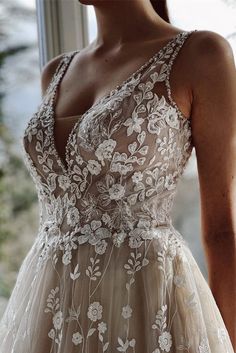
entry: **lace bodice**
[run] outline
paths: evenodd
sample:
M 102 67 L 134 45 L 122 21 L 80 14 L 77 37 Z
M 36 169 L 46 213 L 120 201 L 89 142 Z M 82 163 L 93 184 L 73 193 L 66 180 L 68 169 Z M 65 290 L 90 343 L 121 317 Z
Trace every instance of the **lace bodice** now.
M 78 243 L 89 242 L 96 245 L 103 237 L 111 237 L 116 245 L 120 246 L 127 236 L 131 247 L 138 247 L 141 241 L 149 237 L 153 229 L 171 227 L 170 213 L 178 180 L 183 172 L 192 150 L 190 119 L 184 116 L 173 99 L 170 84 L 170 75 L 174 60 L 183 44 L 193 31 L 184 31 L 176 36 L 126 80 L 102 98 L 87 111 L 79 117 L 72 128 L 66 144 L 66 163 L 62 161 L 55 146 L 54 135 L 54 99 L 59 83 L 77 50 L 63 55 L 44 97 L 37 110 L 28 122 L 22 138 L 22 144 L 25 162 L 34 181 L 38 192 L 40 211 L 39 236 L 43 239 L 62 240 L 76 236 Z

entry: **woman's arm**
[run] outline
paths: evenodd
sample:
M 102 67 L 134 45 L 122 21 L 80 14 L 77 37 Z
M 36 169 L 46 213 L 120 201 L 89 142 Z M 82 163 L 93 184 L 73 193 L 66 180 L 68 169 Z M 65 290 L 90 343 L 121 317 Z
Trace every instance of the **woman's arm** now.
M 195 41 L 191 56 L 192 70 L 191 86 L 192 96 L 192 112 L 191 116 L 193 140 L 196 152 L 201 200 L 201 218 L 202 238 L 208 264 L 209 284 L 228 330 L 235 350 L 236 350 L 236 339 L 235 335 L 236 327 L 236 72 L 232 49 L 227 40 L 214 32 L 208 31 L 201 31 Z

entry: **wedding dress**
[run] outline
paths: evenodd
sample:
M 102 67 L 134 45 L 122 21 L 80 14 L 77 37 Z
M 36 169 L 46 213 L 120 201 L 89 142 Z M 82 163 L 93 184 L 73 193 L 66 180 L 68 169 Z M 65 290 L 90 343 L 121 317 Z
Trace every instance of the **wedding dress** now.
M 212 293 L 191 252 L 187 242 L 172 224 L 170 213 L 178 181 L 182 175 L 192 151 L 191 124 L 189 117 L 185 117 L 173 99 L 170 84 L 170 75 L 175 59 L 186 41 L 195 30 L 180 32 L 117 87 L 100 99 L 73 123 L 66 145 L 64 162 L 56 146 L 54 132 L 55 114 L 54 99 L 61 81 L 72 59 L 80 50 L 64 53 L 40 105 L 27 124 L 22 137 L 22 146 L 25 163 L 36 186 L 40 209 L 38 230 L 33 244 L 22 264 L 14 288 L 0 324 L 0 353 L 100 353 L 104 352 L 151 353 L 233 353 L 233 347 L 223 320 Z

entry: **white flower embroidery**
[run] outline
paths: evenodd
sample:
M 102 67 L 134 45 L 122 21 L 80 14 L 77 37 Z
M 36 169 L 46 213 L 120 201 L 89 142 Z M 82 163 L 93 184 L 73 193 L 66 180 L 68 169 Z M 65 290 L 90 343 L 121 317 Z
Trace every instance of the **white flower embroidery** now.
M 130 136 L 134 131 L 140 133 L 141 131 L 141 126 L 140 126 L 144 121 L 144 119 L 142 118 L 138 118 L 138 117 L 135 111 L 133 115 L 132 113 L 132 118 L 128 118 L 123 124 L 126 126 L 128 126 L 127 132 L 127 136 Z
M 160 347 L 163 351 L 168 352 L 169 352 L 172 345 L 172 337 L 170 333 L 166 331 L 162 333 L 159 337 L 158 341 L 160 345 Z
M 133 170 L 133 166 L 130 164 L 123 164 L 119 162 L 112 162 L 111 164 L 110 171 L 113 172 L 117 172 L 121 174 L 121 175 L 125 175 L 129 172 Z
M 70 181 L 69 177 L 68 177 L 64 175 L 60 175 L 58 178 L 58 183 L 61 188 L 61 189 L 66 190 L 67 190 L 67 189 L 70 185 Z
M 74 234 L 69 232 L 64 235 L 64 236 L 59 238 L 60 249 L 63 250 L 69 251 L 73 249 L 77 249 L 77 236 L 73 235 Z
M 168 125 L 173 128 L 178 129 L 179 129 L 180 125 L 177 112 L 175 108 L 171 106 L 169 106 L 168 109 L 165 114 L 165 119 Z
M 139 171 L 140 172 L 134 172 L 133 176 L 132 174 L 132 179 L 134 183 L 136 183 L 140 182 L 143 178 L 143 174 Z
M 115 183 L 115 177 L 109 174 L 106 174 L 105 178 L 105 182 L 99 181 L 96 183 L 98 191 L 101 193 L 98 197 L 99 200 L 103 206 L 106 206 L 110 204 L 113 199 L 118 200 L 122 198 L 125 193 L 125 187 L 119 183 Z
M 92 175 L 98 175 L 100 173 L 101 169 L 101 165 L 95 160 L 89 160 L 87 166 L 87 167 L 89 171 Z
M 61 328 L 61 326 L 63 322 L 63 316 L 61 311 L 57 311 L 59 312 L 56 312 L 53 318 L 53 324 L 55 328 L 56 329 L 60 330 Z
M 102 225 L 101 221 L 92 220 L 91 224 L 86 224 L 80 229 L 80 233 L 83 235 L 78 236 L 78 240 L 79 244 L 82 244 L 87 241 L 91 244 L 95 245 L 100 242 L 102 236 L 103 237 L 109 237 L 111 232 L 107 229 L 100 226 Z M 103 244 L 102 247 L 106 245 L 102 243 Z M 99 249 L 99 245 L 98 248 L 96 249 Z
M 67 224 L 73 226 L 74 226 L 79 223 L 80 218 L 80 214 L 78 209 L 75 207 L 71 207 L 73 208 L 70 208 L 67 214 Z
M 101 319 L 102 317 L 102 313 L 103 309 L 99 302 L 94 302 L 91 304 L 90 305 L 88 309 L 88 314 L 87 312 L 88 317 L 90 320 L 95 322 L 96 321 Z
M 147 127 L 149 132 L 153 134 L 155 134 L 159 135 L 161 130 L 161 129 L 159 125 L 159 118 L 156 116 L 150 116 L 149 119 Z
M 164 96 L 158 97 L 157 94 L 154 94 L 152 99 L 147 102 L 148 116 L 148 123 L 147 128 L 150 133 L 153 134 L 159 135 L 163 126 L 163 125 L 159 123 L 163 120 L 163 116 L 165 113 L 167 108 L 167 104 L 166 100 Z
M 82 165 L 84 161 L 83 160 L 81 156 L 79 155 L 77 155 L 76 158 L 76 163 L 79 163 L 77 164 Z
M 137 226 L 139 228 L 148 229 L 146 230 L 150 229 L 151 225 L 151 222 L 149 220 L 145 219 L 141 219 L 143 218 L 139 219 Z
M 72 342 L 76 345 L 77 345 L 81 343 L 83 339 L 82 335 L 78 332 L 77 332 L 73 334 L 72 338 Z
M 111 160 L 112 156 L 112 153 L 117 143 L 116 141 L 112 139 L 108 139 L 108 140 L 103 141 L 96 150 L 95 153 L 96 157 L 97 155 L 98 160 L 100 160 L 102 165 L 105 166 L 104 159 Z
M 165 184 L 164 185 L 166 189 L 171 190 L 175 188 L 176 186 L 174 179 L 174 175 L 170 174 L 168 175 L 166 175 L 165 182 Z
M 105 224 L 109 224 L 111 220 L 111 219 L 110 215 L 106 212 L 102 214 L 102 220 L 104 223 Z
M 51 329 L 48 334 L 49 338 L 51 338 L 53 341 L 55 338 L 55 330 L 53 329 Z
M 125 192 L 125 187 L 123 185 L 117 184 L 113 184 L 109 190 L 109 193 L 111 200 L 118 200 L 122 198 L 124 196 Z
M 72 257 L 72 254 L 70 250 L 66 251 L 62 258 L 62 262 L 64 265 L 68 265 L 71 261 Z
M 124 231 L 122 231 L 118 233 L 116 232 L 113 233 L 113 244 L 118 247 L 120 247 L 120 246 L 123 242 L 127 235 Z
M 105 253 L 107 246 L 107 242 L 103 239 L 101 240 L 97 243 L 95 245 L 95 251 L 96 253 L 101 255 Z
M 49 222 L 45 222 L 44 226 L 44 230 L 48 235 L 49 236 L 53 237 L 54 236 L 59 235 L 60 231 L 60 229 L 58 225 L 55 222 L 51 221 L 47 221 Z
M 98 331 L 101 333 L 105 333 L 105 332 L 107 329 L 107 324 L 105 322 L 101 322 L 99 323 L 98 324 Z
M 129 237 L 129 244 L 130 248 L 136 248 L 140 247 L 143 242 L 142 235 L 141 237 L 142 233 L 142 230 L 138 228 L 136 228 L 131 231 L 130 230 Z
M 122 308 L 122 316 L 126 319 L 130 318 L 132 315 L 132 309 L 128 303 L 127 305 Z

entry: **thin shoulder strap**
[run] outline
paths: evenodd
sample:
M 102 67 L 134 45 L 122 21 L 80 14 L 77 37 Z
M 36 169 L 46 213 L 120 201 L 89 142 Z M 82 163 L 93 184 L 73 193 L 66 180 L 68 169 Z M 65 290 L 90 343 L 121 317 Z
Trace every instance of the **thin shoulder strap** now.
M 175 42 L 176 46 L 175 48 L 169 57 L 169 59 L 166 70 L 165 83 L 167 91 L 168 97 L 168 98 L 172 104 L 176 109 L 180 115 L 184 118 L 185 118 L 180 110 L 177 105 L 172 96 L 172 93 L 170 85 L 170 73 L 171 73 L 174 61 L 176 58 L 181 48 L 192 33 L 197 32 L 197 29 L 196 29 L 185 33 L 186 34 L 177 41 Z
M 63 53 L 63 54 L 60 60 L 52 77 L 44 95 L 44 97 L 53 92 L 55 87 L 59 82 L 64 71 L 69 64 L 73 57 L 78 51 L 76 49 L 75 51 Z

